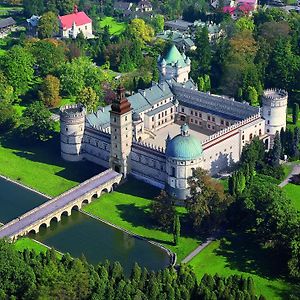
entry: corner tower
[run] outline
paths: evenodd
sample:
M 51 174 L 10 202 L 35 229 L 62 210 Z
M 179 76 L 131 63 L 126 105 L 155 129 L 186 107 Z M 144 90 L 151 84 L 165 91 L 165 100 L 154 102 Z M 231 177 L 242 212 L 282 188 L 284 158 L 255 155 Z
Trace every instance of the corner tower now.
M 263 92 L 262 99 L 262 115 L 266 122 L 266 129 L 267 133 L 273 136 L 278 132 L 278 134 L 283 127 L 284 131 L 286 128 L 286 116 L 287 110 L 288 94 L 285 90 L 275 89 L 268 89 Z
M 110 116 L 111 138 L 110 166 L 114 170 L 121 173 L 126 177 L 130 170 L 130 155 L 132 143 L 132 113 L 131 104 L 125 96 L 125 89 L 122 87 L 118 87 L 117 94 L 111 106 Z
M 175 45 L 172 45 L 172 46 L 165 57 L 159 57 L 158 61 L 158 65 L 160 76 L 160 81 L 168 80 L 173 79 L 177 82 L 179 83 L 183 83 L 189 80 L 189 75 L 191 68 L 191 62 L 189 58 L 184 55 L 186 54 L 181 54 Z
M 85 115 L 86 113 L 84 107 L 80 104 L 75 105 L 69 105 L 65 106 L 60 109 L 60 132 L 61 152 L 61 156 L 64 160 L 71 161 L 78 161 L 82 160 L 83 150 L 82 152 L 84 130 L 85 124 Z

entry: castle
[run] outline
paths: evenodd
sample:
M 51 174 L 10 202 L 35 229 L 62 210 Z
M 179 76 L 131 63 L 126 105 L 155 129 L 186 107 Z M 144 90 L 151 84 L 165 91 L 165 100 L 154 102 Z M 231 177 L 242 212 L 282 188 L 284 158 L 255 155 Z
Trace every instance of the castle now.
M 185 55 L 180 53 L 176 47 L 172 46 L 166 57 L 158 57 L 158 65 L 160 72 L 160 82 L 127 98 L 124 89 L 120 87 L 111 106 L 104 107 L 88 115 L 82 105 L 69 105 L 61 108 L 61 154 L 64 159 L 70 161 L 88 160 L 107 168 L 111 167 L 125 177 L 130 174 L 138 179 L 167 190 L 169 194 L 179 199 L 184 199 L 189 195 L 188 178 L 193 175 L 193 170 L 199 167 L 209 170 L 211 174 L 215 175 L 231 167 L 234 163 L 239 161 L 243 147 L 256 136 L 263 141 L 268 150 L 276 132 L 286 128 L 287 92 L 273 89 L 265 90 L 262 97 L 262 107 L 253 107 L 245 103 L 240 103 L 228 98 L 198 91 L 193 81 L 189 79 L 190 61 Z

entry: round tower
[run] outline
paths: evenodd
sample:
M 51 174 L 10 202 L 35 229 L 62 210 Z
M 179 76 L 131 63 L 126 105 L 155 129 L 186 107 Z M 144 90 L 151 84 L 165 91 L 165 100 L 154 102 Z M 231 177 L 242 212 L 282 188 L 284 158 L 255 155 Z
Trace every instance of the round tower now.
M 201 166 L 202 162 L 202 147 L 200 141 L 189 133 L 189 128 L 187 124 L 183 124 L 181 128 L 181 133 L 172 139 L 168 136 L 166 140 L 166 164 L 167 180 L 166 189 L 169 194 L 179 199 L 183 200 L 187 198 L 189 194 L 188 178 L 192 176 L 195 169 Z
M 288 94 L 285 90 L 275 89 L 268 89 L 263 92 L 262 99 L 262 115 L 266 122 L 266 133 L 271 134 L 269 135 L 274 135 L 282 129 L 286 130 L 286 116 L 287 110 Z
M 60 109 L 60 129 L 61 151 L 61 155 L 64 160 L 71 161 L 78 161 L 82 160 L 82 151 L 83 139 L 85 123 L 85 108 L 80 103 L 75 105 L 69 105 L 65 106 Z

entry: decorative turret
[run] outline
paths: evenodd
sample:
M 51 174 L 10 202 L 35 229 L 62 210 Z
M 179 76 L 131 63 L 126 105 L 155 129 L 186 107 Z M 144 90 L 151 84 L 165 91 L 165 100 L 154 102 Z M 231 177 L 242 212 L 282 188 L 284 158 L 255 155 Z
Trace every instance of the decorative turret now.
M 125 178 L 130 171 L 130 157 L 132 141 L 132 113 L 131 104 L 125 96 L 125 89 L 120 86 L 117 91 L 117 94 L 111 106 L 110 116 L 111 138 L 110 166 L 116 171 L 122 173 Z
M 65 106 L 60 109 L 60 130 L 61 150 L 61 154 L 62 158 L 68 161 L 78 161 L 82 160 L 83 134 L 84 136 L 85 118 L 86 112 L 84 108 L 80 103 L 76 105 L 69 105 Z
M 275 89 L 268 89 L 263 92 L 262 99 L 262 116 L 266 121 L 266 132 L 273 136 L 282 129 L 286 130 L 286 114 L 287 110 L 288 94 L 285 90 Z

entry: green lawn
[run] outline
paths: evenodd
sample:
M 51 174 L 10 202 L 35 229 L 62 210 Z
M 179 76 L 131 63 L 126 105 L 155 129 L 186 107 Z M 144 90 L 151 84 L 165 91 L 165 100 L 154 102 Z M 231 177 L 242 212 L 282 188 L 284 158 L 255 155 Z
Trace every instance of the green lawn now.
M 188 237 L 188 229 L 185 227 L 184 222 L 185 208 L 178 208 L 182 218 L 182 236 L 180 240 L 179 246 L 174 246 L 172 234 L 156 229 L 149 215 L 149 206 L 152 200 L 159 192 L 159 190 L 134 179 L 129 179 L 126 183 L 121 186 L 115 191 L 109 194 L 102 195 L 99 199 L 84 207 L 84 210 L 90 213 L 130 231 L 131 232 L 142 236 L 146 238 L 160 243 L 177 254 L 179 262 L 200 244 L 200 241 L 194 238 Z
M 80 162 L 76 163 L 66 162 L 60 158 L 60 150 L 59 133 L 52 140 L 26 146 L 22 146 L 19 141 L 7 135 L 0 137 L 0 174 L 11 178 L 51 196 L 56 196 L 69 189 L 81 182 L 99 173 L 103 170 L 94 164 L 86 162 Z
M 0 4 L 0 15 L 1 17 L 8 16 L 9 16 L 17 12 L 21 12 L 23 10 L 22 6 L 7 6 L 3 4 Z
M 292 285 L 276 274 L 280 272 L 278 269 L 280 264 L 280 259 L 273 257 L 269 251 L 261 249 L 251 238 L 251 236 L 243 235 L 232 235 L 226 239 L 214 241 L 190 262 L 198 278 L 201 279 L 205 272 L 213 275 L 217 273 L 220 275 L 227 276 L 235 274 L 240 274 L 246 276 L 252 276 L 255 283 L 257 294 L 262 294 L 268 299 L 290 299 L 289 296 L 293 293 L 299 297 L 300 295 L 300 287 L 296 285 Z
M 105 17 L 99 21 L 100 28 L 104 28 L 105 26 L 109 26 L 109 33 L 112 35 L 118 35 L 124 32 L 126 28 L 126 23 L 122 22 L 118 22 L 112 17 Z
M 300 210 L 300 185 L 297 185 L 290 183 L 283 187 L 283 188 L 287 195 L 291 200 L 293 204 L 299 212 Z
M 14 244 L 16 250 L 20 251 L 24 251 L 25 249 L 32 250 L 36 251 L 38 253 L 42 252 L 46 252 L 48 249 L 47 247 L 29 238 L 19 238 Z

